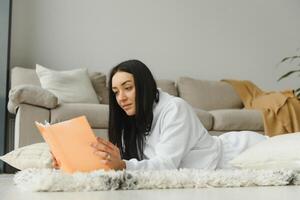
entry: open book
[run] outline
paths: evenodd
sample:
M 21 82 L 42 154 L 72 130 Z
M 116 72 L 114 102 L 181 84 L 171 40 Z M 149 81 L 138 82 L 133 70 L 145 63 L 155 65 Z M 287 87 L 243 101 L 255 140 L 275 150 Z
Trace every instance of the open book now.
M 94 154 L 95 149 L 91 147 L 91 143 L 98 141 L 90 126 L 85 116 L 82 116 L 65 121 L 50 125 L 49 123 L 44 125 L 38 122 L 35 122 L 36 125 L 44 139 L 49 146 L 53 154 L 56 159 L 62 170 L 69 173 L 78 172 L 88 172 L 99 169 L 108 169 L 108 167 L 100 163 L 100 158 Z

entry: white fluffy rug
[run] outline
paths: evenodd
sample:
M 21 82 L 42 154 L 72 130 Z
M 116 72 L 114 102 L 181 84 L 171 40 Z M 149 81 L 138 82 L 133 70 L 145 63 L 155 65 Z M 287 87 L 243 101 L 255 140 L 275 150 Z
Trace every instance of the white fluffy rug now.
M 66 174 L 59 170 L 49 169 L 27 169 L 17 173 L 14 178 L 16 185 L 24 190 L 31 191 L 45 191 L 49 192 L 58 191 L 90 191 L 113 190 L 157 189 L 178 188 L 194 188 L 217 187 L 234 187 L 257 186 L 276 186 L 292 184 L 300 184 L 300 174 L 294 171 L 284 170 L 210 170 L 193 170 L 189 169 L 157 171 L 108 171 L 106 172 L 101 170 L 89 173 L 82 173 Z

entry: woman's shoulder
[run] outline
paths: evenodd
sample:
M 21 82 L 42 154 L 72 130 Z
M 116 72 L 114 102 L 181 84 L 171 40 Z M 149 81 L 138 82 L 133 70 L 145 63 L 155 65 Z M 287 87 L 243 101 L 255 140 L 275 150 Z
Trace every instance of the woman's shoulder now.
M 167 122 L 165 121 L 166 119 L 168 123 L 178 121 L 176 122 L 189 123 L 195 120 L 196 119 L 198 120 L 194 111 L 190 105 L 183 99 L 182 98 L 173 96 L 166 93 L 162 93 L 160 96 L 159 103 L 158 107 L 154 110 L 154 119 L 161 120 L 163 120 L 163 123 Z
M 165 92 L 161 91 L 160 92 L 160 96 L 159 103 L 161 103 L 161 107 L 165 109 L 177 109 L 181 108 L 190 107 L 190 105 L 183 99 L 179 97 L 173 96 Z

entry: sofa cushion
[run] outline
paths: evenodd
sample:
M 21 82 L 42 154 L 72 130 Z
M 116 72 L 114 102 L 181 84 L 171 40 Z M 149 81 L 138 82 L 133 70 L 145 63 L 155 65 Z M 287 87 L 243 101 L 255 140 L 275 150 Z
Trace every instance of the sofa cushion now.
M 41 84 L 37 75 L 35 69 L 20 67 L 17 66 L 11 69 L 11 88 L 13 88 L 16 86 L 25 84 L 28 85 L 33 85 L 42 87 L 41 86 Z M 89 72 L 89 76 L 93 86 L 99 98 L 100 102 L 105 101 L 108 99 L 107 92 L 106 93 L 107 88 L 102 86 L 106 85 L 106 75 L 100 72 Z
M 54 94 L 58 97 L 60 104 L 61 102 L 72 103 L 99 103 L 97 95 L 94 89 L 91 81 L 88 75 L 88 72 L 86 68 L 81 68 L 77 69 L 60 71 L 49 69 L 37 64 L 36 67 L 36 72 L 43 88 L 48 90 Z
M 213 126 L 213 115 L 206 111 L 200 109 L 194 108 L 195 111 L 199 119 L 203 125 L 207 130 L 211 130 Z
M 247 130 L 258 131 L 262 131 L 264 127 L 263 126 L 263 120 L 261 112 L 256 110 L 240 109 L 224 109 L 222 110 L 218 110 L 208 111 L 213 115 L 214 121 L 213 126 L 213 130 L 232 131 Z
M 186 77 L 181 77 L 178 81 L 178 88 L 179 96 L 184 99 L 190 104 L 194 107 L 206 110 L 228 109 L 235 108 L 242 108 L 243 106 L 242 102 L 238 95 L 234 90 L 231 85 L 225 82 L 217 81 L 200 80 Z
M 52 168 L 52 158 L 49 147 L 46 143 L 42 142 L 44 143 L 37 143 L 25 146 L 14 150 L 0 157 L 0 159 L 19 170 L 23 170 L 29 168 Z
M 51 113 L 51 123 L 55 123 L 71 119 L 72 118 L 84 115 L 86 116 L 92 128 L 108 128 L 108 121 L 109 109 L 108 105 L 100 104 L 88 104 L 72 103 L 68 103 L 66 104 L 62 104 L 55 108 L 50 111 Z
M 90 79 L 91 81 L 94 89 L 98 96 L 98 98 L 100 101 L 100 103 L 106 103 L 106 97 L 108 88 L 106 86 L 106 78 L 105 74 L 98 72 L 91 72 L 89 73 Z
M 178 96 L 178 92 L 174 81 L 161 79 L 162 80 L 156 80 L 157 86 L 157 87 L 161 89 L 165 92 L 169 93 L 169 94 L 174 96 Z
M 109 90 L 107 84 L 104 88 L 103 92 L 101 93 L 102 97 L 101 95 L 102 99 L 101 103 L 104 104 L 109 104 Z

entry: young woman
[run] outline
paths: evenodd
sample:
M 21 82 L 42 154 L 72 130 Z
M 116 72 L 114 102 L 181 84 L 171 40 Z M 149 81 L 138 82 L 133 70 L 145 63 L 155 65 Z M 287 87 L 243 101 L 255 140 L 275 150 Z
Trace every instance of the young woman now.
M 145 64 L 137 60 L 130 60 L 121 63 L 112 69 L 109 78 L 109 142 L 98 137 L 98 142 L 92 145 L 95 149 L 95 153 L 99 156 L 99 160 L 113 169 L 119 170 L 123 169 L 134 170 L 153 170 L 187 168 L 207 169 L 226 168 L 230 168 L 228 162 L 244 150 L 256 143 L 265 139 L 266 137 L 258 133 L 247 131 L 226 133 L 219 137 L 209 135 L 209 134 L 197 117 L 190 105 L 180 98 L 172 96 L 158 89 L 155 81 L 150 71 Z

